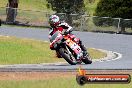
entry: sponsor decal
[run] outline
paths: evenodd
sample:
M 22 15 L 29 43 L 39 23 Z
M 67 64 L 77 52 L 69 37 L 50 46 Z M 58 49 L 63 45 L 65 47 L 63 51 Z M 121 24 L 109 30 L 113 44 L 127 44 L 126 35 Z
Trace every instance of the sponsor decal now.
M 102 84 L 106 83 L 113 84 L 123 84 L 124 82 L 124 84 L 129 83 L 130 83 L 131 79 L 131 76 L 128 74 L 86 74 L 86 70 L 84 70 L 80 68 L 79 67 L 79 72 L 76 76 L 76 80 L 79 85 L 89 84 L 93 83 L 91 84 Z

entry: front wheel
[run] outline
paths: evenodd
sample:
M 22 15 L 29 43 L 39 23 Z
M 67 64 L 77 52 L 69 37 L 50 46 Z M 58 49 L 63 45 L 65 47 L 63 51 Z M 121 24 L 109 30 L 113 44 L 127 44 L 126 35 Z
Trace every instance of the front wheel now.
M 69 53 L 67 49 L 63 48 L 60 48 L 58 51 L 63 58 L 70 64 L 72 65 L 76 65 L 77 64 L 75 59 L 73 55 Z

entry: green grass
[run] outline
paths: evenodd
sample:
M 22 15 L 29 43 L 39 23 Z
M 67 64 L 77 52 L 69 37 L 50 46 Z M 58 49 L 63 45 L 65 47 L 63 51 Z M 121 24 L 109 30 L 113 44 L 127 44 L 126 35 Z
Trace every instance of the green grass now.
M 91 15 L 89 16 L 93 16 L 94 13 L 97 6 L 97 3 L 100 1 L 98 0 L 91 0 L 92 1 L 94 2 L 90 3 L 89 2 L 90 0 L 85 0 L 84 0 L 86 11 L 87 12 Z
M 24 64 L 29 63 L 43 63 L 52 62 L 61 61 L 63 60 L 55 58 L 55 56 L 54 52 L 49 49 L 49 43 L 44 42 L 40 41 L 31 40 L 27 39 L 21 39 L 10 37 L 0 37 L 0 64 L 12 64 L 16 63 L 19 64 L 26 63 Z
M 52 10 L 47 8 L 46 6 L 47 2 L 47 0 L 19 0 L 19 9 L 27 10 L 31 10 L 44 11 L 52 11 Z M 89 3 L 89 0 L 84 0 L 85 5 L 86 9 L 86 10 L 90 15 L 94 15 L 93 14 L 96 8 L 97 4 L 99 1 L 100 0 L 93 0 L 94 2 L 93 3 Z M 8 1 L 9 0 L 2 0 L 0 3 L 0 7 L 5 7 Z
M 31 28 L 35 30 L 38 29 L 36 30 L 42 29 L 46 29 L 50 27 L 46 26 L 36 26 L 38 27 L 31 25 L 33 26 L 22 26 L 12 25 L 4 24 L 1 26 L 5 27 L 9 27 L 22 28 L 31 29 Z
M 17 13 L 16 21 L 18 21 L 24 23 L 28 23 L 34 25 L 38 25 L 39 27 L 39 25 L 43 26 L 45 22 L 47 24 L 48 24 L 47 21 L 47 13 L 44 12 L 46 12 L 51 13 L 49 12 L 54 12 L 52 10 L 47 8 L 46 6 L 47 2 L 46 0 L 19 0 L 19 4 L 18 9 L 21 9 L 17 11 L 18 15 Z M 7 9 L 3 8 L 0 8 L 0 17 L 1 15 L 0 19 L 5 20 L 6 20 L 6 12 L 5 10 Z M 8 2 L 8 0 L 2 0 L 0 3 L 0 7 L 5 7 Z M 26 10 L 33 10 L 31 11 L 24 11 Z M 41 12 L 36 12 L 36 11 L 40 11 Z
M 55 51 L 50 50 L 49 47 L 49 43 L 47 42 L 40 41 L 36 40 L 26 39 L 21 39 L 13 37 L 2 37 L 1 35 L 0 40 L 0 64 L 25 64 L 40 63 L 57 62 L 61 62 L 65 60 L 61 58 L 56 58 Z M 106 54 L 97 50 L 91 49 L 89 49 L 89 54 L 90 52 L 91 57 L 95 59 L 104 57 L 105 55 L 106 57 Z
M 46 4 L 47 4 L 47 0 L 19 0 L 19 7 L 20 9 L 24 9 L 37 10 L 46 10 L 47 9 Z M 91 3 L 90 4 L 88 0 L 84 0 L 84 2 L 86 6 L 86 8 L 88 8 L 90 10 L 94 10 L 96 6 L 96 4 L 100 1 L 98 0 L 93 0 L 96 2 Z M 1 0 L 0 5 L 0 7 L 5 7 L 8 2 L 8 0 Z
M 49 8 L 48 10 L 46 6 L 47 2 L 46 0 L 19 0 L 19 7 L 18 5 L 19 9 L 28 10 L 32 10 L 45 11 L 49 11 Z M 5 7 L 8 2 L 8 0 L 1 0 L 0 3 L 0 7 Z
M 97 59 L 102 58 L 108 55 L 105 54 L 107 53 L 104 53 L 98 50 L 94 49 L 88 49 L 88 53 L 89 52 L 92 59 Z
M 1 0 L 0 3 L 0 7 L 5 7 L 7 4 L 8 0 Z
M 75 77 L 63 78 L 57 77 L 59 78 L 51 79 L 53 78 L 46 80 L 31 80 L 15 81 L 0 81 L 0 88 L 131 88 L 132 86 L 132 82 L 129 84 L 86 84 L 83 86 L 78 85 L 76 81 L 76 78 Z

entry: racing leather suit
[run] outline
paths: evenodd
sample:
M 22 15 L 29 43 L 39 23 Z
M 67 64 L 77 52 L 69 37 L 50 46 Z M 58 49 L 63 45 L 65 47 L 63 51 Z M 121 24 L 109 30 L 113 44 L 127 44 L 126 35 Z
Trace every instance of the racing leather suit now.
M 70 36 L 78 45 L 79 41 L 81 40 L 78 38 L 75 37 L 75 35 L 72 34 L 71 32 L 72 32 L 73 28 L 67 24 L 66 22 L 60 22 L 57 26 L 51 26 L 50 31 L 49 31 L 49 39 L 55 32 L 58 31 L 58 30 L 64 33 L 63 34 L 70 34 Z M 62 29 L 58 29 L 58 27 L 62 27 Z M 62 29 L 63 29 L 63 30 Z

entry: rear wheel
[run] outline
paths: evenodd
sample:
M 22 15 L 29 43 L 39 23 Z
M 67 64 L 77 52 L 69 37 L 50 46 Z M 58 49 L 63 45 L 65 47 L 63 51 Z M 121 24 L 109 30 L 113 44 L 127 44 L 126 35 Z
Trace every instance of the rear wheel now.
M 81 60 L 86 64 L 91 64 L 92 62 L 92 60 L 89 54 L 88 54 L 84 57 L 85 58 Z
M 77 63 L 73 55 L 69 53 L 67 49 L 63 48 L 60 48 L 58 51 L 63 58 L 70 64 L 72 65 L 76 65 Z

